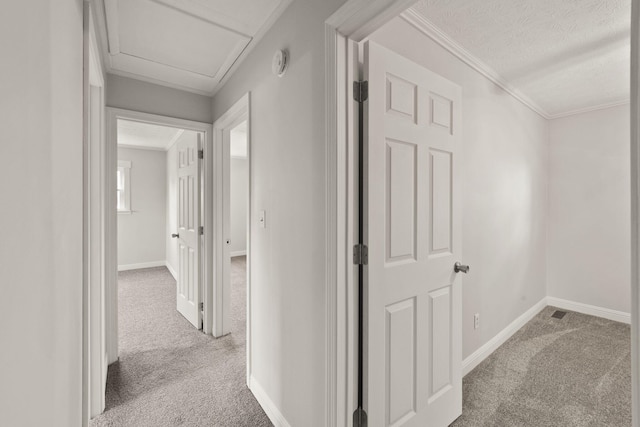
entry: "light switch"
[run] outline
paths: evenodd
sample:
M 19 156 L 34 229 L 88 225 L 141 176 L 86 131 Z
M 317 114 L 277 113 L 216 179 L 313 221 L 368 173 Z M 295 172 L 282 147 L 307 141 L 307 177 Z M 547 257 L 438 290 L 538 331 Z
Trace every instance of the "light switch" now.
M 260 210 L 259 215 L 259 223 L 261 228 L 266 228 L 266 211 L 264 210 Z

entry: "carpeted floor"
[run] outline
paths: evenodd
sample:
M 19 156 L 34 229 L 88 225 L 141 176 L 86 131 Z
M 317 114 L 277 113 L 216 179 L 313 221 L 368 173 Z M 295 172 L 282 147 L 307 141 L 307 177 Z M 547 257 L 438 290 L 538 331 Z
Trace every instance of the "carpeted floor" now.
M 232 334 L 216 339 L 197 330 L 176 311 L 176 294 L 175 281 L 166 268 L 160 267 L 119 273 L 119 328 L 120 360 L 108 368 L 106 411 L 91 422 L 92 427 L 108 427 L 221 426 L 236 426 L 259 427 L 272 425 L 246 385 L 245 355 L 246 259 L 238 256 L 232 260 Z
M 463 414 L 451 426 L 496 427 L 605 427 L 631 427 L 630 330 L 628 325 L 568 311 L 563 319 L 552 318 L 555 308 L 547 307 L 463 379 Z
M 245 384 L 245 312 L 246 294 L 245 277 L 246 261 L 244 257 L 232 261 L 232 334 L 217 340 L 194 329 L 175 309 L 175 280 L 164 267 L 119 273 L 119 304 L 120 361 L 110 367 L 107 382 L 107 411 L 92 421 L 91 427 L 237 426 L 258 427 L 272 425 Z M 630 330 L 628 325 L 568 311 L 562 320 L 551 317 L 556 308 L 547 307 L 463 379 L 463 414 L 450 427 L 628 427 L 631 423 Z

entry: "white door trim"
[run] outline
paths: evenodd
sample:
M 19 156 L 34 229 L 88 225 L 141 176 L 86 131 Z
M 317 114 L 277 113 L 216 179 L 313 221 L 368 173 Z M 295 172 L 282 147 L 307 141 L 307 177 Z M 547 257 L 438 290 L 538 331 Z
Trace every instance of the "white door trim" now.
M 104 340 L 103 305 L 102 292 L 105 285 L 103 265 L 104 243 L 104 225 L 102 213 L 104 181 L 101 164 L 104 158 L 104 72 L 97 40 L 96 29 L 91 2 L 84 1 L 84 47 L 83 144 L 83 312 L 83 355 L 82 378 L 83 391 L 82 404 L 82 425 L 86 426 L 92 417 L 104 411 L 107 364 L 106 347 Z
M 206 214 L 203 218 L 204 231 L 202 261 L 203 278 L 201 282 L 204 306 L 203 332 L 210 334 L 212 322 L 212 295 L 213 279 L 212 274 L 213 268 L 212 263 L 206 261 L 212 259 L 213 225 L 213 218 L 207 208 L 212 206 L 212 195 L 211 186 L 206 184 L 212 182 L 213 157 L 212 152 L 212 128 L 211 124 L 117 108 L 107 107 L 107 158 L 104 164 L 106 181 L 115 183 L 117 155 L 117 119 L 123 119 L 173 127 L 205 133 L 203 150 L 204 154 L 203 177 L 205 184 L 202 189 Z M 117 309 L 117 261 L 116 238 L 117 232 L 115 198 L 115 194 L 107 193 L 107 198 L 104 214 L 109 220 L 110 225 L 107 230 L 107 237 L 112 247 L 106 252 L 105 266 L 108 275 L 106 288 L 107 308 L 107 344 L 110 364 L 118 360 Z M 115 185 L 107 186 L 109 192 L 115 192 Z
M 393 18 L 414 4 L 415 0 L 349 0 L 325 22 L 325 68 L 326 190 L 326 332 L 326 426 L 339 427 L 352 425 L 352 414 L 356 407 L 355 349 L 357 337 L 354 330 L 356 315 L 354 308 L 357 295 L 354 290 L 357 283 L 357 271 L 351 261 L 355 220 L 354 202 L 357 196 L 355 184 L 354 156 L 357 133 L 354 128 L 351 100 L 352 81 L 354 70 L 350 64 L 351 42 L 359 42 Z
M 327 300 L 326 317 L 326 371 L 327 426 L 352 426 L 351 416 L 355 408 L 354 360 L 355 338 L 353 329 L 354 323 L 354 300 L 357 296 L 353 291 L 356 278 L 350 260 L 353 242 L 354 220 L 353 201 L 356 196 L 353 185 L 354 128 L 349 122 L 350 82 L 353 78 L 349 73 L 349 41 L 359 42 L 388 21 L 414 4 L 414 0 L 349 0 L 325 22 L 325 71 L 326 187 L 327 225 L 326 296 Z M 631 338 L 632 350 L 632 397 L 633 427 L 640 427 L 640 346 L 639 342 L 640 320 L 640 79 L 640 0 L 632 0 L 631 71 L 631 170 L 632 278 L 631 282 L 632 304 Z
M 633 0 L 631 16 L 631 137 L 630 145 L 631 149 L 631 270 L 631 318 L 632 356 L 631 360 L 632 370 L 632 427 L 640 427 L 640 345 L 639 341 L 640 325 L 640 196 L 640 51 L 640 0 Z
M 251 366 L 251 267 L 252 197 L 252 175 L 250 93 L 246 93 L 218 119 L 213 123 L 213 140 L 216 174 L 213 181 L 215 214 L 217 220 L 215 226 L 216 239 L 214 244 L 216 280 L 214 281 L 213 292 L 215 299 L 213 305 L 213 321 L 212 334 L 217 337 L 229 334 L 231 326 L 231 303 L 230 282 L 224 277 L 230 273 L 226 271 L 225 257 L 230 254 L 224 233 L 228 226 L 225 222 L 224 209 L 224 185 L 226 185 L 226 176 L 229 171 L 229 154 L 224 148 L 224 134 L 243 121 L 247 120 L 247 144 L 248 178 L 249 184 L 247 206 L 247 244 L 246 248 L 247 262 L 246 337 L 246 378 L 247 384 L 250 388 Z

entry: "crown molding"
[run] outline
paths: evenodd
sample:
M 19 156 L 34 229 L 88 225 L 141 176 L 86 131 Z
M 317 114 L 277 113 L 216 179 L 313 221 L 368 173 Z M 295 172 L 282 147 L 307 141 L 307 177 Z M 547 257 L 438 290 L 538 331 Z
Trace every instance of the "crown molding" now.
M 572 110 L 560 113 L 554 114 L 549 117 L 551 120 L 590 112 L 611 108 L 619 106 L 626 105 L 630 104 L 630 99 L 626 99 L 624 100 L 616 101 L 583 108 L 577 109 Z
M 412 7 L 400 15 L 401 18 L 444 48 L 465 63 L 497 85 L 533 111 L 546 119 L 552 118 L 545 110 L 530 98 L 508 83 L 508 81 L 499 74 L 492 68 L 472 54 L 432 23 L 426 19 L 414 9 Z
M 513 86 L 503 77 L 488 65 L 468 51 L 422 15 L 411 7 L 400 15 L 401 18 L 425 35 L 430 38 L 459 59 L 497 85 L 523 104 L 547 120 L 551 120 L 589 112 L 601 110 L 631 103 L 629 99 L 621 100 L 567 111 L 554 114 L 549 113 L 533 100 Z

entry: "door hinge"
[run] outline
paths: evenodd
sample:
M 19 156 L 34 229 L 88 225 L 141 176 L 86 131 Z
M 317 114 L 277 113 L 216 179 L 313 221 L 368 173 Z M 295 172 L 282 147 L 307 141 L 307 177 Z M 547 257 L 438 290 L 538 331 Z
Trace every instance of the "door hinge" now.
M 201 226 L 199 228 L 199 233 L 200 235 L 204 235 L 204 228 L 205 227 Z
M 204 311 L 204 304 L 205 303 L 201 302 L 200 301 L 199 306 L 200 311 Z
M 353 248 L 353 263 L 357 265 L 368 265 L 368 247 L 363 244 L 356 244 Z
M 368 81 L 355 81 L 353 84 L 353 94 L 354 100 L 360 103 L 365 102 L 368 98 Z
M 204 159 L 204 152 L 203 150 L 199 150 L 198 153 L 198 158 L 200 159 Z
M 356 427 L 367 427 L 367 415 L 363 408 L 359 407 L 361 408 L 356 409 L 356 410 L 353 415 L 353 426 Z

